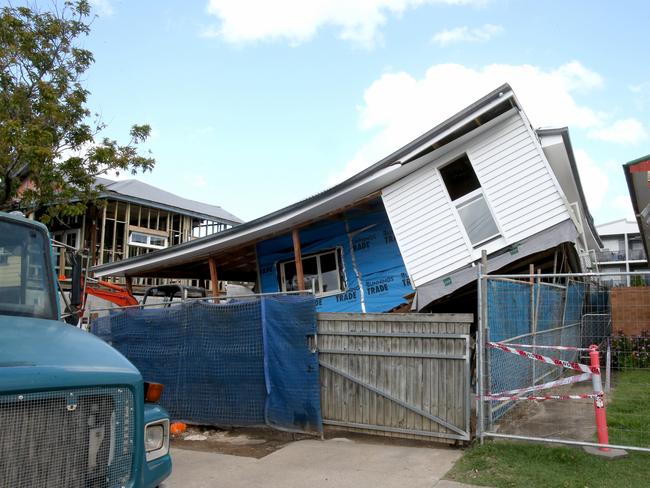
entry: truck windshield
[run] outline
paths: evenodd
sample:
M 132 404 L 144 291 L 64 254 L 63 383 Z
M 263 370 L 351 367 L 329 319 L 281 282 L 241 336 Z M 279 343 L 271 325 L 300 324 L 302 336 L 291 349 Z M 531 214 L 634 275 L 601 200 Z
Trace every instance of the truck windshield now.
M 55 296 L 49 263 L 49 244 L 43 232 L 30 226 L 15 221 L 0 220 L 0 315 L 14 315 L 53 319 L 57 319 L 57 314 L 54 300 Z

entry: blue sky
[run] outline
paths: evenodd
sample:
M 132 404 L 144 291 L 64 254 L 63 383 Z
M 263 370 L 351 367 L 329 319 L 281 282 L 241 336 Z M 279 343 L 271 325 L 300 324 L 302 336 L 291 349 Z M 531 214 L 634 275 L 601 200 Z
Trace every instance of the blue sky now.
M 248 221 L 317 192 L 372 163 L 428 129 L 506 80 L 511 83 L 534 126 L 569 126 L 589 204 L 597 223 L 632 215 L 620 164 L 650 152 L 650 70 L 647 35 L 650 5 L 646 2 L 565 1 L 530 2 L 501 0 L 275 0 L 131 1 L 95 0 L 98 16 L 84 44 L 94 52 L 96 61 L 86 78 L 91 110 L 99 111 L 109 126 L 105 135 L 124 140 L 131 123 L 150 123 L 154 133 L 148 145 L 158 161 L 154 172 L 138 178 L 179 195 L 219 205 Z

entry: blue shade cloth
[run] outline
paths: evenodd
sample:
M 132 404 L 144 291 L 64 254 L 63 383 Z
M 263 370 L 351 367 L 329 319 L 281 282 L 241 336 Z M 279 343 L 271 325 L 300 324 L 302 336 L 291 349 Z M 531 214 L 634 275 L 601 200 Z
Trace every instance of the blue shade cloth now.
M 511 340 L 515 343 L 555 346 L 581 346 L 581 322 L 586 298 L 587 286 L 581 282 L 569 281 L 566 286 L 559 286 L 547 283 L 530 283 L 496 279 L 487 279 L 487 314 L 488 340 L 499 342 Z M 528 387 L 536 383 L 550 381 L 565 373 L 561 368 L 537 362 L 496 349 L 488 349 L 489 363 L 490 391 L 494 393 Z M 497 420 L 515 405 L 511 402 L 493 402 L 491 413 L 492 420 Z M 574 351 L 547 351 L 535 351 L 570 361 L 576 361 L 579 355 Z M 533 329 L 533 313 L 537 315 L 535 333 Z
M 566 303 L 564 317 L 564 325 L 580 323 L 582 316 L 582 312 L 585 304 L 586 286 L 583 282 L 569 281 L 567 285 L 566 294 Z
M 266 402 L 266 424 L 281 430 L 293 431 L 322 432 L 322 425 L 320 406 L 320 389 L 318 353 L 310 348 L 309 339 L 317 333 L 314 299 L 304 297 L 263 297 L 262 301 L 265 356 L 266 383 L 268 396 Z M 288 299 L 293 313 L 286 313 Z
M 500 341 L 530 332 L 531 312 L 531 284 L 509 281 L 487 280 L 487 321 L 490 332 L 490 341 Z
M 540 284 L 535 284 L 535 300 L 536 312 L 538 317 L 537 322 L 537 331 L 539 332 L 556 328 L 562 326 L 564 310 L 565 288 L 551 285 L 551 284 L 542 283 Z
M 140 371 L 146 381 L 159 382 L 166 386 L 160 401 L 174 419 L 203 424 L 222 426 L 243 426 L 268 425 L 294 431 L 321 431 L 320 404 L 319 387 L 318 359 L 309 350 L 305 337 L 315 332 L 316 317 L 313 297 L 290 296 L 279 299 L 264 299 L 272 305 L 263 307 L 259 298 L 219 304 L 191 302 L 165 308 L 147 309 L 126 309 L 95 320 L 92 325 L 91 331 L 110 343 L 130 360 Z

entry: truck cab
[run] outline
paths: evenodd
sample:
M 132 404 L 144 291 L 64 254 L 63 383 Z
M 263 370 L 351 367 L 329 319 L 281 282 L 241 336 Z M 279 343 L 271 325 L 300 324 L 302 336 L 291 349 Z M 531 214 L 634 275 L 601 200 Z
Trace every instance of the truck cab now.
M 0 212 L 0 430 L 0 484 L 17 488 L 39 487 L 70 488 L 146 488 L 158 486 L 172 472 L 169 451 L 169 416 L 160 405 L 146 401 L 156 398 L 149 391 L 160 391 L 160 385 L 150 386 L 132 364 L 111 346 L 89 333 L 61 321 L 50 239 L 47 229 L 38 222 Z

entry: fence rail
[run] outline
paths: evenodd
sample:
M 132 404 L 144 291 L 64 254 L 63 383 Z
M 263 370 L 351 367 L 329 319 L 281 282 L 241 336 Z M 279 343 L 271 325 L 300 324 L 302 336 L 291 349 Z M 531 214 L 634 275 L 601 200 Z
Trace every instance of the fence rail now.
M 470 437 L 470 342 L 469 329 L 474 317 L 470 314 L 371 314 L 319 313 L 318 318 L 318 341 L 321 370 L 321 406 L 324 424 L 334 428 L 369 434 L 420 439 L 437 438 L 445 442 L 468 441 Z
M 610 287 L 611 278 L 644 284 L 650 275 L 646 273 L 577 273 L 514 275 L 485 275 L 479 269 L 479 327 L 477 336 L 478 416 L 477 434 L 480 439 L 495 437 L 602 447 L 606 444 L 627 449 L 650 452 L 650 411 L 647 406 L 650 399 L 650 286 Z M 589 354 L 585 349 L 593 345 L 598 346 L 601 372 L 593 383 L 577 376 L 571 368 L 560 368 L 557 364 L 589 365 Z M 596 442 L 596 424 L 593 411 L 598 411 L 599 402 L 607 407 L 607 429 L 610 437 L 607 442 Z M 489 348 L 491 342 L 526 345 L 532 355 L 507 353 L 505 348 Z M 549 348 L 560 346 L 552 355 L 561 361 L 530 360 L 541 355 L 550 355 Z M 498 395 L 498 392 L 536 392 L 529 395 Z M 601 374 L 604 380 L 599 387 Z

